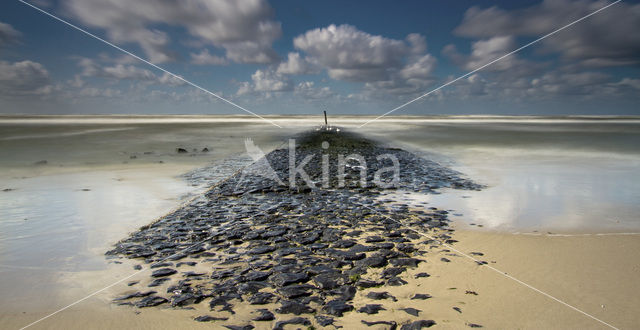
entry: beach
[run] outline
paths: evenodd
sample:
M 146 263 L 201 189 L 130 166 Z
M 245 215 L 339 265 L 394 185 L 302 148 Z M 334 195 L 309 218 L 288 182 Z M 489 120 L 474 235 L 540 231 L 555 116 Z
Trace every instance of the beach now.
M 638 137 L 637 122 L 620 119 L 613 122 L 576 123 L 569 119 L 519 122 L 509 118 L 511 125 L 526 125 L 541 141 L 534 143 L 528 138 L 504 147 L 487 142 L 480 146 L 462 138 L 454 145 L 423 141 L 444 129 L 483 130 L 496 136 L 505 135 L 504 118 L 488 122 L 442 118 L 424 123 L 425 136 L 410 137 L 394 127 L 399 118 L 362 131 L 367 135 L 402 148 L 462 173 L 465 177 L 486 186 L 482 189 L 458 190 L 440 187 L 437 194 L 413 192 L 403 198 L 402 191 L 389 194 L 415 211 L 420 204 L 448 211 L 454 250 L 443 246 L 423 248 L 425 261 L 403 271 L 404 285 L 379 288 L 360 288 L 351 300 L 352 309 L 334 321 L 345 328 L 364 327 L 360 320 L 397 322 L 398 326 L 421 319 L 434 320 L 436 326 L 459 328 L 475 324 L 490 328 L 606 328 L 605 322 L 619 328 L 633 327 L 640 322 L 634 312 L 640 305 L 637 293 L 639 230 L 636 205 L 632 204 L 639 191 L 631 174 L 638 169 L 638 150 L 632 146 Z M 109 203 L 102 195 L 86 199 L 74 197 L 76 205 L 95 205 L 93 213 L 77 213 L 79 223 L 57 222 L 55 227 L 76 228 L 70 243 L 61 239 L 68 231 L 44 231 L 57 240 L 45 249 L 72 251 L 57 258 L 55 253 L 43 259 L 34 243 L 47 241 L 17 220 L 18 213 L 3 216 L 3 233 L 7 233 L 2 256 L 3 272 L 6 296 L 16 296 L 16 300 L 3 299 L 2 320 L 7 326 L 19 328 L 131 274 L 136 263 L 128 259 L 105 260 L 103 256 L 118 240 L 200 196 L 206 189 L 252 161 L 240 161 L 244 138 L 250 137 L 267 152 L 283 142 L 286 134 L 244 128 L 244 132 L 227 141 L 221 139 L 239 128 L 229 127 L 209 142 L 185 143 L 185 139 L 115 151 L 121 158 L 87 155 L 87 159 L 103 159 L 98 166 L 83 159 L 61 160 L 52 155 L 45 166 L 32 165 L 43 158 L 41 153 L 11 158 L 33 166 L 28 172 L 16 164 L 3 164 L 12 169 L 2 183 L 4 205 L 15 205 L 19 192 L 48 200 L 57 198 L 69 200 L 73 197 L 59 195 L 59 191 L 68 191 L 71 196 L 107 191 L 122 198 Z M 233 315 L 209 310 L 209 304 L 195 304 L 195 310 L 166 307 L 141 308 L 116 305 L 113 300 L 128 291 L 127 282 L 149 278 L 143 272 L 33 326 L 38 327 L 181 327 L 194 328 L 212 325 L 193 321 L 194 317 L 213 313 L 234 322 L 249 321 L 249 310 L 239 303 Z M 2 153 L 25 149 L 30 139 L 50 139 L 52 132 L 3 136 Z M 207 166 L 209 172 L 222 166 L 209 165 L 231 158 L 236 160 L 219 179 L 205 180 L 201 170 L 180 179 L 181 174 Z M 608 145 L 568 137 L 567 132 L 594 131 L 594 125 L 607 137 Z M 111 127 L 83 128 L 65 136 L 130 133 L 137 130 Z M 568 145 L 556 144 L 556 150 L 548 149 L 549 130 L 554 129 Z M 275 323 L 295 316 L 276 314 L 276 321 L 253 322 L 257 328 L 272 328 Z M 366 294 L 384 290 L 399 301 L 369 299 Z M 68 219 L 68 203 L 43 213 Z M 114 215 L 121 221 L 112 224 L 109 210 L 125 205 L 132 211 Z M 386 309 L 370 315 L 357 309 L 379 303 Z M 200 120 L 189 136 L 201 136 L 208 126 Z M 354 118 L 336 118 L 336 125 L 353 126 Z M 226 146 L 212 157 L 200 151 L 206 147 L 216 150 L 218 145 Z M 176 155 L 175 149 L 184 146 L 194 156 Z M 300 132 L 312 127 L 307 120 L 293 129 Z M 400 309 L 409 307 L 420 310 L 418 318 Z M 122 191 L 115 191 L 112 182 L 129 183 Z M 411 299 L 416 293 L 430 294 L 430 299 Z M 26 270 L 40 272 L 32 278 L 23 278 Z M 33 282 L 45 285 L 23 291 Z M 35 189 L 44 183 L 52 192 Z M 34 203 L 25 203 L 21 212 L 33 207 Z M 296 122 L 295 118 L 280 119 L 284 122 Z M 513 146 L 527 148 L 526 154 Z M 478 265 L 477 260 L 487 261 L 487 265 Z M 20 246 L 19 238 L 30 243 Z M 414 277 L 425 272 L 430 277 Z M 314 327 L 320 324 L 311 317 Z M 110 215 L 100 219 L 98 213 Z M 381 323 L 374 327 L 390 327 Z M 113 145 L 127 145 L 117 141 Z

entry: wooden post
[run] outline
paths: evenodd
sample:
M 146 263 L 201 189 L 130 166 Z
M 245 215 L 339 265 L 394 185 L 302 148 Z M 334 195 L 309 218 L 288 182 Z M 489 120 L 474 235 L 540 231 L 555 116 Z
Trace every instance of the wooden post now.
M 324 115 L 325 125 L 325 127 L 328 127 L 327 116 L 326 111 L 323 111 Z

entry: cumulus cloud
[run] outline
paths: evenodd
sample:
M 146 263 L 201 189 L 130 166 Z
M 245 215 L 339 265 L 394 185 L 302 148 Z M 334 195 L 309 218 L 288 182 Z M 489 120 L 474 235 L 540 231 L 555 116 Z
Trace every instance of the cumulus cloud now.
M 10 96 L 41 95 L 50 93 L 52 89 L 49 72 L 39 63 L 27 60 L 25 61 L 11 63 L 4 61 L 0 61 L 0 94 Z
M 432 74 L 437 62 L 436 58 L 427 52 L 427 46 L 425 38 L 418 34 L 409 34 L 405 40 L 390 39 L 379 35 L 373 35 L 359 30 L 355 27 L 350 25 L 330 25 L 327 27 L 310 30 L 294 39 L 294 46 L 307 55 L 304 59 L 297 53 L 290 54 L 288 61 L 279 67 L 279 72 L 301 72 L 297 63 L 303 60 L 310 63 L 316 67 L 326 69 L 329 76 L 334 79 L 355 82 L 364 82 L 365 98 L 374 95 L 382 98 L 386 94 L 408 94 L 420 92 L 434 81 Z
M 243 95 L 256 92 L 270 93 L 273 92 L 284 92 L 293 90 L 293 84 L 290 79 L 286 76 L 269 69 L 265 70 L 257 70 L 251 77 L 252 82 L 242 82 L 237 92 L 237 95 Z
M 205 49 L 198 53 L 190 53 L 191 59 L 191 63 L 198 65 L 224 65 L 228 64 L 228 60 L 223 57 L 218 56 L 210 54 L 209 50 Z
M 105 29 L 109 39 L 118 43 L 137 43 L 151 60 L 156 63 L 169 61 L 177 57 L 169 48 L 170 39 L 168 34 L 157 29 L 160 24 L 183 28 L 193 37 L 205 43 L 225 49 L 227 58 L 233 61 L 243 63 L 272 63 L 279 59 L 272 47 L 273 41 L 281 36 L 281 24 L 272 20 L 272 9 L 265 0 L 239 0 L 235 1 L 213 0 L 185 0 L 179 1 L 153 0 L 132 2 L 127 0 L 67 0 L 66 5 L 70 13 L 88 26 Z
M 326 99 L 330 97 L 335 96 L 335 94 L 328 86 L 322 87 L 316 87 L 315 82 L 311 81 L 304 81 L 306 82 L 301 82 L 297 85 L 296 85 L 294 89 L 294 93 L 300 96 L 305 100 L 316 100 L 320 99 L 321 100 Z
M 628 65 L 637 62 L 640 55 L 640 35 L 629 31 L 640 31 L 640 4 L 632 4 L 621 2 L 565 30 L 542 41 L 542 51 L 560 53 L 566 60 L 578 60 L 583 66 L 594 66 Z M 540 4 L 522 9 L 506 10 L 494 6 L 484 9 L 473 7 L 466 11 L 463 21 L 454 31 L 457 35 L 478 38 L 490 38 L 503 35 L 508 35 L 534 37 L 543 35 L 605 6 L 609 2 L 601 1 L 569 0 L 545 0 Z
M 317 68 L 311 63 L 310 63 L 305 59 L 301 57 L 300 53 L 294 52 L 290 52 L 286 61 L 280 63 L 277 69 L 277 72 L 283 74 L 289 74 L 293 75 L 308 74 L 317 72 Z
M 329 76 L 335 79 L 351 81 L 370 81 L 383 80 L 388 77 L 388 70 L 402 65 L 402 58 L 407 54 L 408 48 L 405 42 L 369 34 L 349 25 L 331 25 L 325 28 L 319 28 L 308 31 L 294 39 L 294 46 L 307 53 L 312 61 L 328 69 Z
M 21 34 L 20 32 L 14 29 L 11 25 L 4 23 L 0 22 L 0 48 L 1 48 L 7 45 L 15 42 L 20 38 Z

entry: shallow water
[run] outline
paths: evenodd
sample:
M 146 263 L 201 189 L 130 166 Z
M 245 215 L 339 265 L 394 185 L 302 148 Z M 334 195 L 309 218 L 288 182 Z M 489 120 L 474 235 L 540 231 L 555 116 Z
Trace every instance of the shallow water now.
M 488 187 L 480 192 L 448 191 L 440 195 L 420 196 L 419 199 L 437 206 L 454 210 L 453 219 L 460 220 L 462 224 L 479 224 L 486 228 L 515 232 L 526 231 L 577 233 L 594 232 L 640 232 L 640 123 L 635 120 L 528 120 L 487 119 L 474 121 L 464 120 L 410 122 L 403 126 L 397 123 L 366 125 L 366 131 L 383 139 L 392 141 L 449 165 Z

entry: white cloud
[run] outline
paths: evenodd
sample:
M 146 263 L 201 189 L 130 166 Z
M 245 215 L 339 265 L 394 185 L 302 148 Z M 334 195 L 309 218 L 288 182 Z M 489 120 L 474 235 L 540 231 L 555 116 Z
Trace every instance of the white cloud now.
M 0 48 L 1 48 L 7 45 L 15 42 L 20 38 L 21 34 L 20 32 L 14 29 L 11 25 L 4 23 L 0 22 Z
M 137 43 L 151 60 L 156 63 L 169 61 L 177 57 L 169 48 L 169 36 L 164 32 L 158 30 L 159 26 L 166 25 L 184 28 L 193 37 L 208 44 L 225 49 L 227 58 L 235 62 L 248 63 L 273 63 L 279 59 L 272 47 L 273 41 L 281 36 L 280 23 L 272 20 L 272 9 L 265 0 L 239 0 L 235 1 L 213 0 L 186 0 L 176 1 L 154 0 L 139 1 L 117 0 L 69 0 L 65 3 L 70 13 L 89 26 L 105 29 L 109 39 L 118 43 Z
M 229 62 L 223 57 L 218 56 L 210 54 L 208 49 L 204 49 L 199 53 L 190 53 L 191 59 L 191 63 L 198 65 L 225 65 Z
M 632 4 L 621 2 L 565 30 L 542 41 L 542 51 L 559 53 L 567 60 L 580 60 L 584 66 L 599 66 L 626 65 L 638 62 L 640 54 L 640 34 L 631 32 L 640 30 L 640 4 Z M 462 23 L 454 30 L 456 34 L 467 37 L 486 38 L 504 35 L 535 37 L 541 36 L 609 4 L 603 1 L 567 0 L 546 0 L 541 3 L 527 8 L 508 11 L 495 7 L 484 9 L 473 7 L 467 10 Z
M 306 59 L 302 58 L 299 53 L 295 52 L 290 52 L 288 55 L 287 61 L 280 63 L 277 69 L 277 73 L 286 74 L 297 75 L 304 74 L 308 74 L 317 72 L 317 68 L 315 68 L 313 64 L 309 63 Z
M 363 82 L 384 80 L 388 78 L 389 74 L 388 70 L 402 66 L 402 60 L 409 50 L 405 42 L 369 34 L 349 25 L 330 25 L 327 27 L 310 30 L 294 39 L 294 46 L 308 54 L 309 60 L 327 68 L 330 77 L 342 80 Z
M 251 77 L 252 82 L 242 82 L 237 92 L 237 95 L 243 95 L 255 92 L 271 93 L 272 92 L 284 92 L 293 90 L 293 85 L 290 79 L 286 76 L 269 69 L 265 70 L 257 70 Z
M 12 63 L 4 61 L 0 61 L 0 94 L 10 96 L 41 95 L 50 93 L 52 89 L 49 72 L 39 63 L 26 60 Z
M 294 93 L 300 96 L 305 100 L 311 100 L 326 99 L 335 96 L 335 94 L 328 86 L 322 87 L 316 87 L 314 82 L 310 81 L 305 81 L 307 82 L 302 82 L 295 86 Z

